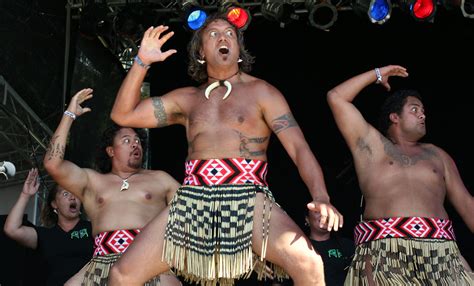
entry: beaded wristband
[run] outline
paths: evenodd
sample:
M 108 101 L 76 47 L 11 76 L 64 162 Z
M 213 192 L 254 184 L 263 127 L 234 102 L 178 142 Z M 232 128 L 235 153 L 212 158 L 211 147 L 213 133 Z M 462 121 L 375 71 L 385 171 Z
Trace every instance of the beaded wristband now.
M 380 84 L 382 82 L 383 78 L 382 76 L 379 68 L 375 68 L 375 71 L 377 79 L 375 83 L 378 84 Z
M 65 112 L 64 110 L 64 115 L 65 115 L 73 119 L 74 121 L 76 118 L 76 114 L 74 114 L 74 113 L 67 110 Z
M 140 66 L 146 69 L 149 69 L 150 67 L 151 66 L 144 63 L 143 62 L 137 54 L 134 59 L 135 62 Z

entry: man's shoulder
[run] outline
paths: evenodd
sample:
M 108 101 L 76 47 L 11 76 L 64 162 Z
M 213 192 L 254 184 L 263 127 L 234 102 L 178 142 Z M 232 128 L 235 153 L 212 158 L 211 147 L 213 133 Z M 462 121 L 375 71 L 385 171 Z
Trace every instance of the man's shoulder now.
M 166 179 L 171 178 L 171 175 L 165 171 L 163 170 L 151 170 L 145 169 L 141 171 L 144 175 L 152 176 L 159 179 Z

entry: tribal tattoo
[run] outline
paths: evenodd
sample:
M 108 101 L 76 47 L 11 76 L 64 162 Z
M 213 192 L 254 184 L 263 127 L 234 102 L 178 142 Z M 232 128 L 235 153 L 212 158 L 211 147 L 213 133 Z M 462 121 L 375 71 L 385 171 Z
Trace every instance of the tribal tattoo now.
M 265 154 L 265 149 L 261 150 L 251 151 L 248 145 L 251 144 L 261 144 L 267 141 L 269 137 L 268 136 L 264 137 L 255 137 L 251 138 L 246 136 L 240 132 L 238 132 L 240 139 L 240 156 L 246 158 L 257 156 L 260 156 Z
M 65 145 L 64 145 L 60 143 L 56 143 L 57 138 L 58 140 L 59 135 L 57 135 L 52 138 L 49 144 L 46 155 L 48 160 L 56 159 L 60 159 L 60 160 L 64 159 L 65 151 Z
M 290 111 L 289 113 L 283 115 L 277 118 L 272 121 L 272 129 L 275 134 L 277 134 L 282 131 L 291 127 L 299 126 Z
M 404 166 L 410 166 L 414 165 L 418 162 L 424 160 L 428 160 L 436 156 L 436 152 L 434 150 L 426 148 L 422 148 L 422 153 L 412 156 L 407 155 L 402 153 L 395 147 L 394 143 L 389 140 L 383 136 L 381 136 L 384 146 L 384 150 L 386 154 L 401 165 Z
M 157 121 L 157 127 L 161 127 L 166 126 L 168 125 L 167 121 L 167 117 L 163 103 L 160 97 L 153 97 L 152 99 L 154 110 L 154 114 Z

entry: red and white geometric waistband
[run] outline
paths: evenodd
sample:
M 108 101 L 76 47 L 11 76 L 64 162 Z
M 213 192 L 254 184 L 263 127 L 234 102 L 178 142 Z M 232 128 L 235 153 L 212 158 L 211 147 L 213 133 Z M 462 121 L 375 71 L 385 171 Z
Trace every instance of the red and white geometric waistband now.
M 233 184 L 244 184 L 267 185 L 266 179 L 267 169 L 267 162 L 263 161 L 241 158 L 232 158 L 228 159 L 189 160 L 185 164 L 185 174 L 184 185 L 210 185 Z
M 455 240 L 454 229 L 453 231 L 452 221 L 448 219 L 415 217 L 392 217 L 367 221 L 360 223 L 355 227 L 354 234 L 355 244 L 358 245 L 363 243 L 380 239 L 391 238 L 428 238 L 450 240 Z
M 102 256 L 107 254 L 116 253 L 124 253 L 131 244 L 136 236 L 140 231 L 140 229 L 132 229 L 130 230 L 118 230 L 106 232 L 102 232 L 95 236 L 94 243 L 94 247 L 95 247 L 93 256 Z

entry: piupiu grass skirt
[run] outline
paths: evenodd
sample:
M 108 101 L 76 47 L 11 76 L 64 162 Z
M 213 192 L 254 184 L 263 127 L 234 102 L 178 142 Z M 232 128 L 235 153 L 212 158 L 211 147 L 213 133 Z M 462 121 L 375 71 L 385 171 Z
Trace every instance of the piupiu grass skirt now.
M 203 286 L 212 286 L 218 283 L 222 286 L 233 285 L 236 279 L 249 277 L 252 271 L 256 271 L 260 279 L 264 277 L 265 255 L 272 206 L 275 202 L 273 197 L 267 186 L 252 184 L 225 184 L 223 185 L 185 185 L 180 188 L 172 201 L 166 230 L 163 257 L 172 267 L 175 273 L 182 276 L 189 282 L 199 283 Z M 263 218 L 262 253 L 256 255 L 252 250 L 252 234 L 256 194 L 262 192 L 265 196 Z M 282 279 L 288 277 L 281 267 L 268 263 L 275 277 Z
M 108 280 L 111 267 L 117 261 L 133 242 L 135 237 L 140 233 L 140 229 L 129 229 L 125 230 L 119 230 L 102 232 L 96 235 L 94 239 L 94 254 L 92 259 L 88 262 L 83 281 L 80 285 L 84 286 L 103 286 L 108 285 Z M 144 286 L 156 286 L 160 285 L 159 275 L 157 276 L 147 282 Z
M 421 285 L 419 286 L 432 285 L 462 286 L 474 284 L 465 270 L 459 257 L 459 251 L 455 241 L 451 240 L 408 238 L 388 238 L 368 242 L 361 244 L 356 247 L 355 255 L 345 281 L 345 286 L 385 285 Z
M 88 264 L 86 270 L 83 282 L 82 281 L 81 286 L 104 286 L 108 285 L 108 279 L 111 267 L 122 255 L 124 253 L 112 253 L 99 256 L 94 256 Z M 144 286 L 159 286 L 160 284 L 159 276 L 157 276 L 145 283 Z

